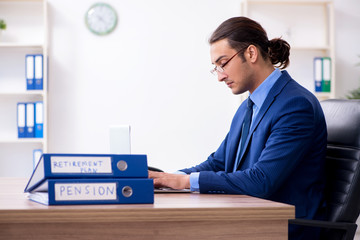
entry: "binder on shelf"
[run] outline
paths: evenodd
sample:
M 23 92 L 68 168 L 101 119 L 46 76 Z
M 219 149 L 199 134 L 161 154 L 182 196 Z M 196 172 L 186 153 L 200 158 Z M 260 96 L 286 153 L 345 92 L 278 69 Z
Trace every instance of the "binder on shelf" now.
M 323 57 L 325 58 L 322 58 L 322 92 L 330 92 L 331 88 L 331 58 L 327 57 Z
M 42 149 L 34 149 L 33 152 L 33 168 L 34 170 L 39 161 L 43 153 Z
M 109 154 L 52 154 L 46 153 L 43 154 L 31 176 L 29 181 L 25 189 L 26 193 L 34 189 L 47 179 L 94 178 L 148 178 L 147 163 L 147 155 L 131 155 Z
M 18 138 L 25 138 L 26 136 L 26 131 L 25 127 L 26 119 L 26 104 L 24 103 L 18 103 L 17 106 L 17 120 L 18 134 Z
M 31 90 L 35 89 L 35 68 L 34 55 L 27 55 L 25 56 L 26 68 L 25 70 L 26 74 L 26 82 L 27 90 Z
M 98 179 L 93 178 L 91 179 L 48 179 L 45 181 L 35 189 L 29 193 L 29 199 L 33 201 L 47 205 L 93 204 L 152 204 L 154 201 L 154 188 L 152 179 L 144 178 L 134 179 L 136 178 Z
M 320 57 L 315 57 L 314 60 L 314 78 L 315 88 L 315 92 L 322 92 L 322 58 Z
M 39 55 L 34 55 L 34 89 L 38 90 L 42 90 L 43 88 L 43 55 L 41 54 L 37 54 Z
M 315 88 L 315 92 L 331 92 L 331 77 L 332 73 L 331 64 L 331 58 L 329 57 L 315 57 L 314 60 L 314 76 Z
M 37 101 L 39 102 L 35 102 L 35 123 L 34 127 L 35 131 L 35 138 L 43 138 L 43 131 L 44 115 L 43 102 L 41 101 Z
M 35 114 L 34 109 L 35 104 L 33 103 L 28 102 L 27 104 L 26 102 L 26 119 L 25 128 L 26 136 L 27 138 L 31 138 L 35 137 L 34 126 L 35 117 L 34 116 Z

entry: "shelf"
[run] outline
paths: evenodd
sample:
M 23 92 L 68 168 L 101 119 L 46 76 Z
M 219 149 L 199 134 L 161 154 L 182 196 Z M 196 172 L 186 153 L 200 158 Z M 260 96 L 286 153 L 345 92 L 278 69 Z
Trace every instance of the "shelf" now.
M 16 143 L 33 143 L 44 144 L 44 140 L 41 138 L 23 138 L 19 139 L 17 138 L 13 138 L 11 139 L 0 139 L 0 144 L 9 143 L 11 144 Z
M 0 0 L 0 18 L 5 20 L 8 26 L 6 30 L 2 32 L 0 42 L 0 109 L 3 115 L 0 119 L 0 176 L 27 176 L 32 173 L 33 165 L 33 149 L 41 149 L 46 153 L 48 144 L 47 131 L 47 122 L 48 118 L 47 114 L 48 96 L 47 88 L 48 44 L 48 19 L 47 8 L 48 2 L 45 0 Z M 36 102 L 43 101 L 43 138 L 18 138 L 17 117 L 17 103 L 22 102 Z M 43 54 L 43 90 L 27 90 L 26 79 L 26 54 Z
M 295 1 L 289 0 L 248 0 L 248 4 L 287 4 L 300 5 L 304 4 L 305 5 L 309 5 L 314 4 L 312 5 L 324 4 L 328 4 L 332 2 L 331 0 L 313 0 L 315 1 L 307 0 L 302 0 L 304 1 L 299 0 Z
M 320 101 L 330 99 L 332 98 L 332 94 L 329 92 L 315 92 L 314 94 L 318 99 Z
M 29 43 L 12 42 L 0 42 L 0 48 L 43 48 L 44 46 L 43 44 Z
M 322 46 L 324 47 L 316 46 L 291 46 L 291 45 L 290 43 L 291 49 L 291 50 L 304 51 L 329 51 L 332 49 L 328 46 Z
M 15 2 L 43 2 L 43 0 L 0 0 L 0 2 L 10 2 L 8 1 Z
M 27 91 L 20 91 L 4 92 L 0 92 L 0 96 L 44 96 L 44 91 L 42 90 L 31 90 Z
M 288 70 L 292 77 L 316 96 L 320 100 L 335 98 L 335 68 L 335 60 L 334 27 L 334 8 L 333 0 L 243 0 L 242 10 L 242 14 L 259 22 L 267 32 L 269 39 L 281 37 L 290 44 L 290 64 Z M 314 92 L 315 89 L 313 80 L 314 76 L 314 57 L 331 57 L 331 92 Z

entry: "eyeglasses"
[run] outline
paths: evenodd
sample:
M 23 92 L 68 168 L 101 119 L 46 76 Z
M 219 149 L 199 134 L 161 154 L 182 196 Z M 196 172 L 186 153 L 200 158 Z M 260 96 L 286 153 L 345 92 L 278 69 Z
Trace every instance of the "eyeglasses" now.
M 215 66 L 214 69 L 213 68 L 210 72 L 214 75 L 217 75 L 218 72 L 222 73 L 223 71 L 224 73 L 224 68 L 237 54 L 241 52 L 242 51 L 238 51 L 238 52 L 234 54 L 231 58 L 221 65 L 219 66 Z

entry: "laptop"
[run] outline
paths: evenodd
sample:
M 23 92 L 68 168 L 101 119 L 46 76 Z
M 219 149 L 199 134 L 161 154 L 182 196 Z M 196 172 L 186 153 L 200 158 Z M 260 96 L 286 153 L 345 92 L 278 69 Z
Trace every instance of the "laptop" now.
M 114 125 L 109 127 L 110 134 L 110 153 L 113 154 L 131 154 L 131 129 L 130 125 Z M 179 190 L 168 188 L 155 188 L 154 191 L 156 193 L 191 193 L 190 189 L 183 189 Z M 154 167 L 149 166 L 148 169 L 152 171 L 156 171 L 163 172 L 162 170 Z
M 113 154 L 131 154 L 131 144 L 130 140 L 131 140 L 130 136 L 130 132 L 131 128 L 130 125 L 113 125 L 109 127 L 110 145 L 110 153 Z

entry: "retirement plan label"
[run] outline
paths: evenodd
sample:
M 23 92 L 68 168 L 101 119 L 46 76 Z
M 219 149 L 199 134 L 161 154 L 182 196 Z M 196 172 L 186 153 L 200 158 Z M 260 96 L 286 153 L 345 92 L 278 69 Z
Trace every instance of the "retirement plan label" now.
M 93 174 L 100 173 L 112 173 L 111 161 L 111 157 L 97 157 L 95 156 L 89 157 L 78 156 L 80 157 L 68 156 L 52 156 L 50 160 L 51 166 L 51 172 L 54 173 L 95 173 Z

